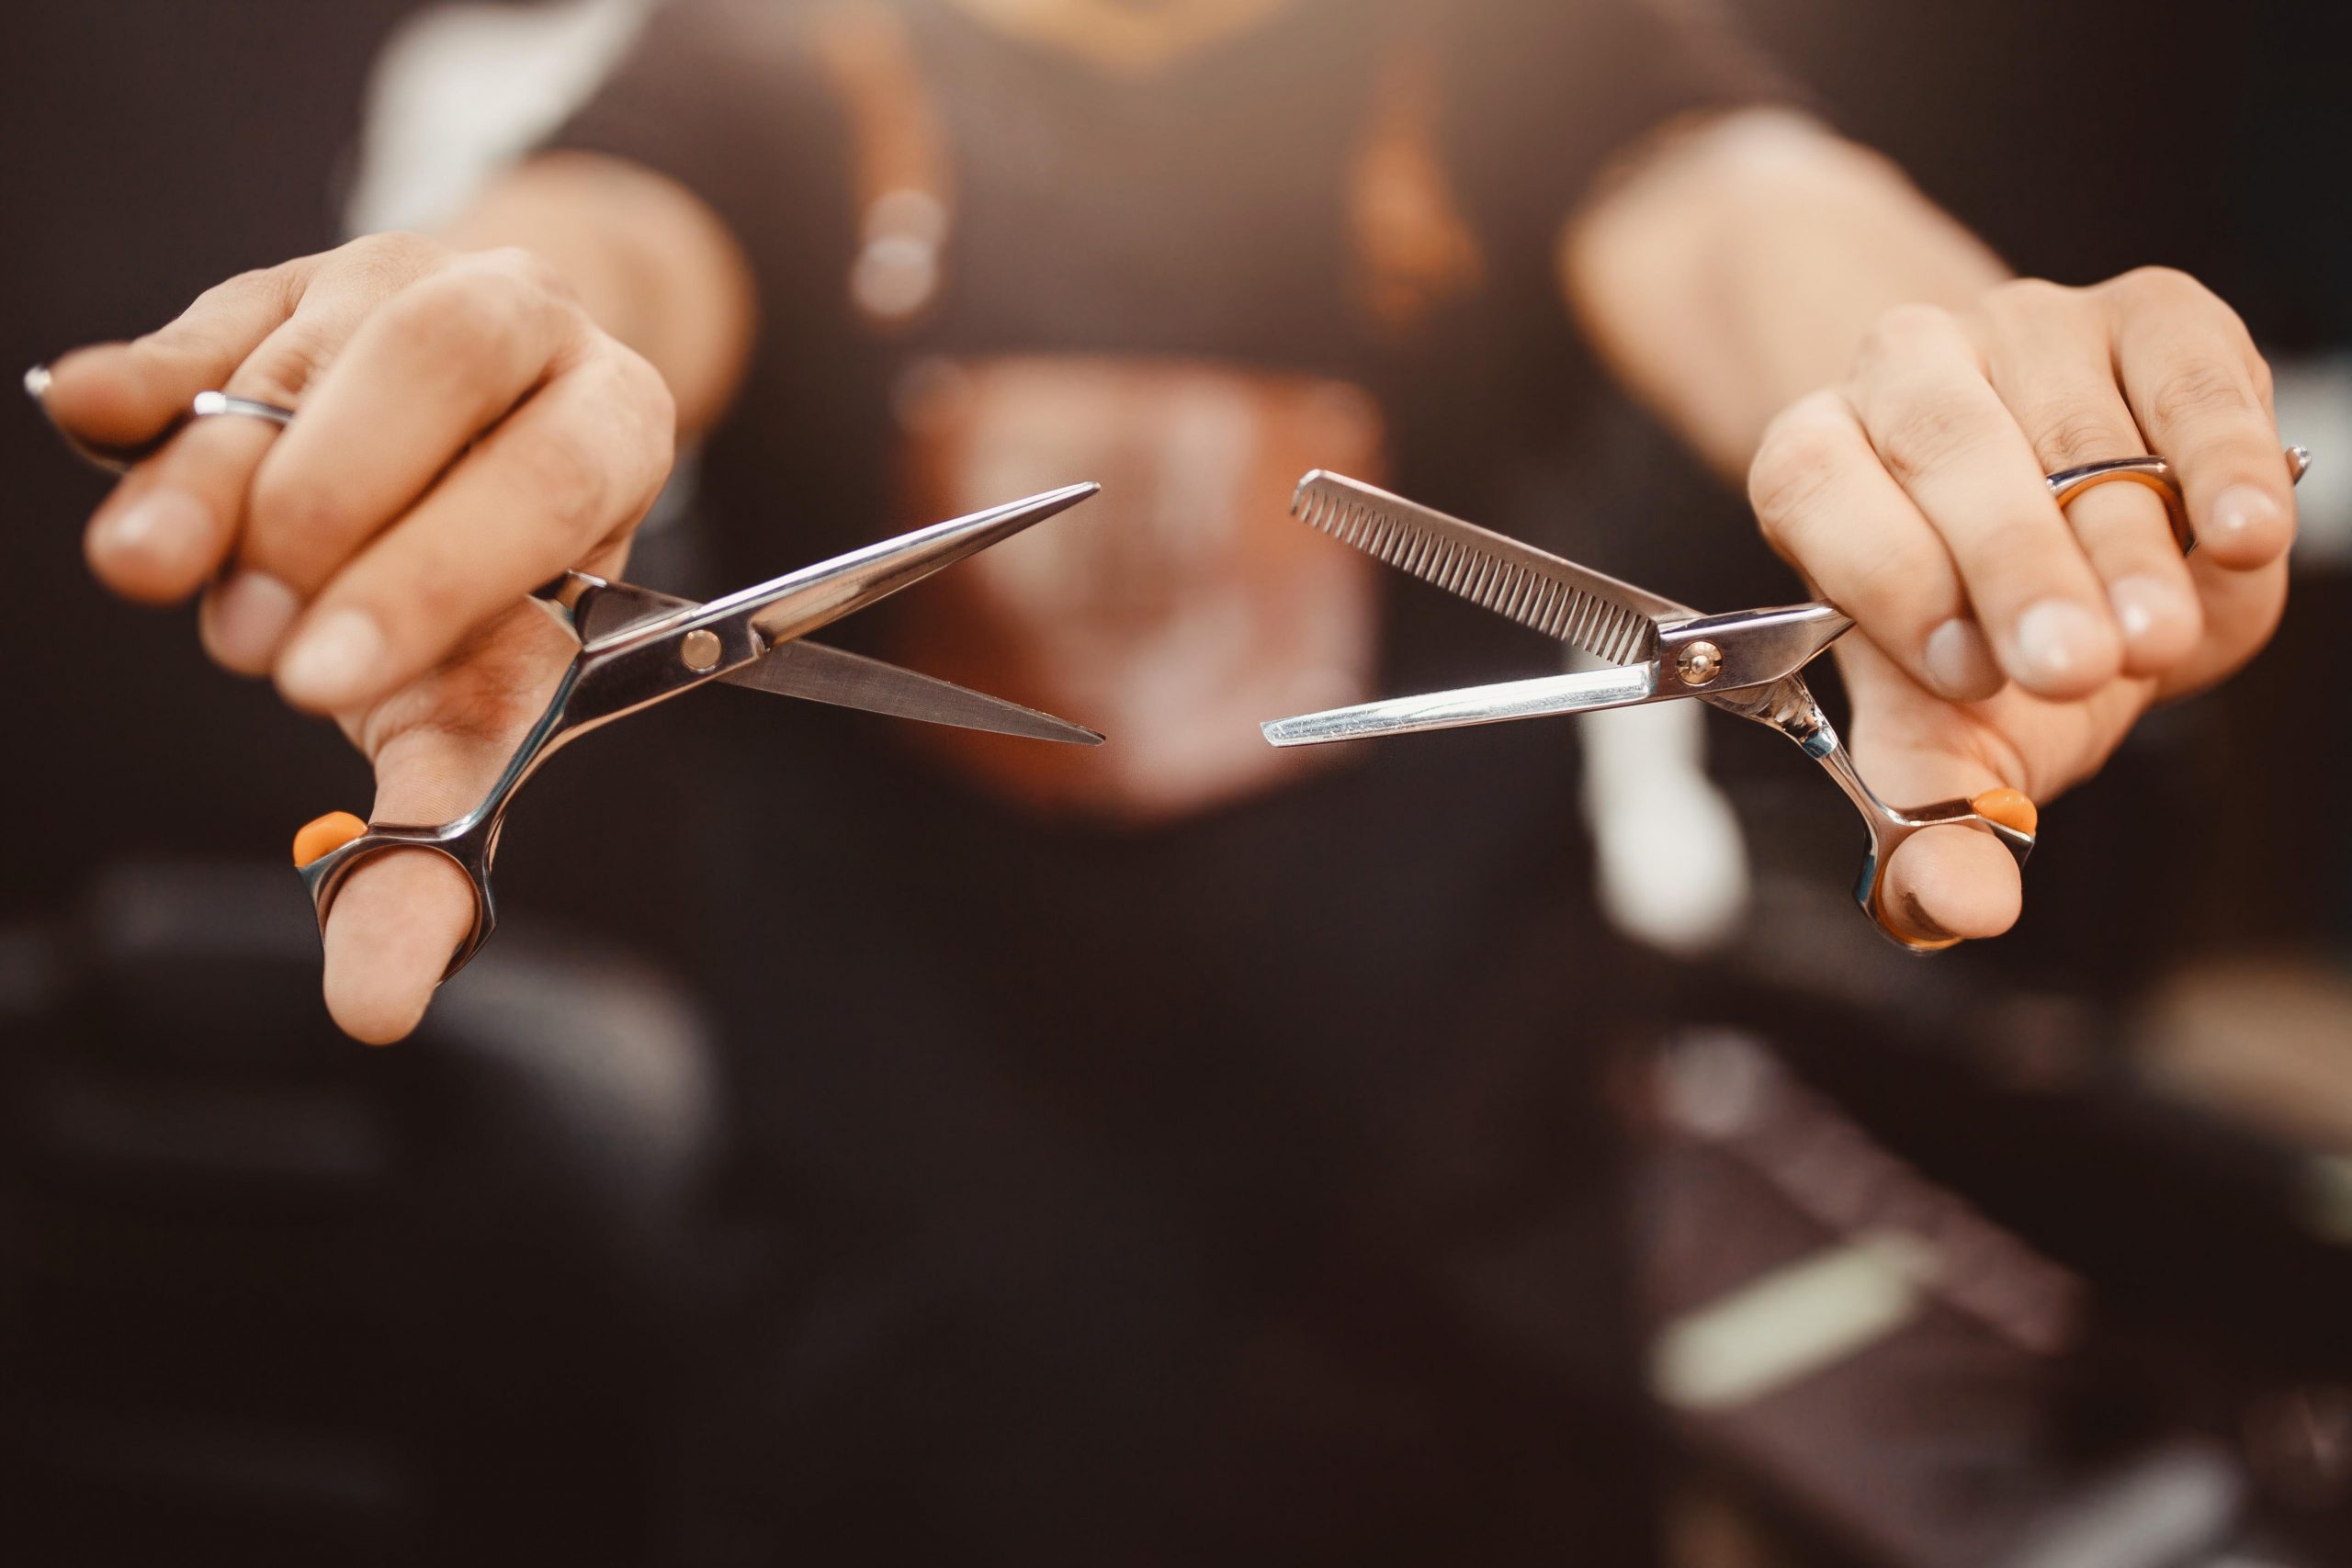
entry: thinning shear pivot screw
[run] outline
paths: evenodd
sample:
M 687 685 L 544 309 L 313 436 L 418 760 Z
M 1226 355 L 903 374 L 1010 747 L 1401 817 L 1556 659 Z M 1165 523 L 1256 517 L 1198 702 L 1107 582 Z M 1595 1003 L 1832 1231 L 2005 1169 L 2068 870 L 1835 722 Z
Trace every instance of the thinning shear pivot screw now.
M 1702 640 L 1690 644 L 1679 652 L 1677 660 L 1678 672 L 1685 684 L 1695 687 L 1707 685 L 1719 675 L 1723 667 L 1723 656 L 1720 649 L 1713 643 Z

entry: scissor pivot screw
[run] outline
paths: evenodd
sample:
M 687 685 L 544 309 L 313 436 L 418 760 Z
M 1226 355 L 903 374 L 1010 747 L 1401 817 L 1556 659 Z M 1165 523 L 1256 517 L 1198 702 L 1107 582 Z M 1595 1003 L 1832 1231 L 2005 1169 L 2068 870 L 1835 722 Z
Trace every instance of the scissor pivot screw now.
M 1723 667 L 1723 656 L 1720 649 L 1711 642 L 1702 640 L 1688 645 L 1678 654 L 1677 666 L 1679 676 L 1685 684 L 1695 687 L 1708 684 L 1719 675 Z
M 687 634 L 680 642 L 681 658 L 687 668 L 697 671 L 709 671 L 719 661 L 722 650 L 720 641 L 716 634 L 707 629 L 697 629 Z

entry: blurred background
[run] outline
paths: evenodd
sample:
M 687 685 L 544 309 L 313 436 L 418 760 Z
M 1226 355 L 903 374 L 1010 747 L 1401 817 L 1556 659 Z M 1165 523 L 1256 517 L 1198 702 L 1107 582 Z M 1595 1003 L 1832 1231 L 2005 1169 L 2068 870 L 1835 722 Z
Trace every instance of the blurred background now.
M 1775 738 L 1713 726 L 1714 765 L 1747 827 L 1756 910 L 1721 950 L 1658 962 L 1676 999 L 1624 1039 L 1623 1113 L 1642 1151 L 1637 1204 L 1657 1403 L 1673 1436 L 1675 1553 L 1681 1563 L 2352 1564 L 2352 820 L 2331 807 L 2352 750 L 2352 710 L 2330 678 L 2352 655 L 2352 218 L 2325 181 L 2352 146 L 2339 114 L 2340 6 L 2083 0 L 1728 0 L 1839 127 L 1886 152 L 2023 272 L 2079 283 L 2156 261 L 2191 270 L 2240 309 L 2278 368 L 2281 432 L 2312 447 L 2292 606 L 2277 644 L 2221 693 L 2156 716 L 2099 779 L 2054 809 L 2018 933 L 1924 966 L 1878 949 L 1844 900 L 1852 820 Z M 675 797 L 703 735 L 688 715 L 649 716 L 586 768 L 550 769 L 500 865 L 508 929 L 407 1045 L 369 1053 L 336 1035 L 315 998 L 315 935 L 279 848 L 299 821 L 368 798 L 366 770 L 336 737 L 200 660 L 187 617 L 109 603 L 82 570 L 78 526 L 102 491 L 27 406 L 0 420 L 16 606 L 0 631 L 13 669 L 0 1010 L 0 1560 L 31 1562 L 662 1562 L 696 1531 L 682 1465 L 697 1417 L 696 1320 L 728 1287 L 729 1239 L 695 1221 L 695 1190 L 726 1142 L 725 1045 L 707 1026 L 681 919 L 683 837 L 640 803 Z M 629 37 L 636 0 L 510 5 L 90 0 L 14 15 L 0 63 L 2 364 L 149 329 L 218 278 L 418 216 L 560 118 Z M 1770 602 L 1785 577 L 1766 553 L 1694 545 L 1749 536 L 1736 506 L 1630 410 L 1617 410 L 1520 488 L 1653 521 L 1610 565 L 1702 605 Z M 631 575 L 658 582 L 695 547 L 689 512 L 648 536 Z

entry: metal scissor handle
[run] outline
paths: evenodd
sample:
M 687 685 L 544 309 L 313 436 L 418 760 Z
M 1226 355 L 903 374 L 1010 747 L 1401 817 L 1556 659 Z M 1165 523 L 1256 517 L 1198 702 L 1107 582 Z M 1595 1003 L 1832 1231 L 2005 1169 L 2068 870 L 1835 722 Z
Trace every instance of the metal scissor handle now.
M 520 787 L 549 755 L 569 740 L 628 710 L 608 711 L 605 704 L 584 704 L 585 713 L 573 712 L 584 673 L 605 668 L 586 659 L 584 651 L 566 670 L 538 718 L 482 798 L 462 816 L 440 825 L 369 823 L 348 812 L 334 812 L 314 819 L 296 834 L 293 852 L 297 869 L 323 935 L 334 903 L 351 874 L 378 854 L 397 850 L 424 849 L 445 856 L 465 875 L 475 901 L 472 925 L 453 952 L 443 976 L 445 980 L 459 972 L 486 942 L 495 928 L 497 910 L 490 875 L 506 808 Z M 592 592 L 605 584 L 576 572 L 560 581 L 570 587 L 575 578 Z
M 323 932 L 334 903 L 354 870 L 380 852 L 420 848 L 440 854 L 464 874 L 473 893 L 474 919 L 444 973 L 452 976 L 478 952 L 495 928 L 496 909 L 490 876 L 505 810 L 518 789 L 556 750 L 591 730 L 714 681 L 904 717 L 1046 740 L 1096 744 L 1101 734 L 1046 714 L 877 660 L 802 640 L 813 632 L 1096 494 L 1099 484 L 1068 485 L 872 543 L 703 604 L 571 570 L 534 591 L 532 598 L 566 624 L 580 643 L 541 712 L 481 800 L 463 815 L 443 825 L 374 823 L 337 811 L 309 822 L 295 837 L 294 861 Z M 189 421 L 223 415 L 256 418 L 281 428 L 295 416 L 285 408 L 214 390 L 197 394 L 188 411 L 155 437 L 134 447 L 94 447 L 58 427 L 75 452 L 101 468 L 120 471 L 153 452 Z M 26 389 L 40 401 L 49 387 L 45 370 L 27 376 Z

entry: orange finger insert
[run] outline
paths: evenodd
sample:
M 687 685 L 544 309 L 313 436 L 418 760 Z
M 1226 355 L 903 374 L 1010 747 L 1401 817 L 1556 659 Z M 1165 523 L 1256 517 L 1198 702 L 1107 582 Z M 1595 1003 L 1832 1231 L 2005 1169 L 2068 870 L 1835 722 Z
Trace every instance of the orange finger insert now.
M 1985 792 L 1972 799 L 1969 806 L 1978 816 L 2029 836 L 2035 833 L 2038 822 L 2038 810 L 2031 799 L 2018 790 L 2004 787 Z
M 345 811 L 334 811 L 314 818 L 299 829 L 293 840 L 292 853 L 295 865 L 299 868 L 307 865 L 368 831 L 366 822 L 354 814 Z

